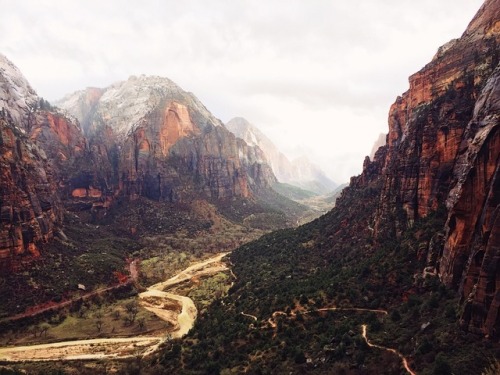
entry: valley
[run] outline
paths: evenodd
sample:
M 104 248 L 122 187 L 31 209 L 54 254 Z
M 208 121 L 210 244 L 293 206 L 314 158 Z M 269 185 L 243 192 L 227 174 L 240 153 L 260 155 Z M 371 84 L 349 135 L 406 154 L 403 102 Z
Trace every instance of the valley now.
M 147 290 L 138 295 L 139 304 L 146 309 L 168 323 L 171 328 L 157 331 L 149 330 L 147 335 L 143 334 L 128 337 L 108 338 L 104 337 L 51 343 L 8 347 L 0 348 L 0 362 L 73 361 L 85 360 L 122 359 L 140 357 L 144 358 L 155 354 L 166 340 L 180 339 L 184 336 L 193 328 L 198 312 L 193 300 L 183 295 L 167 292 L 175 286 L 184 283 L 192 284 L 189 289 L 197 288 L 193 280 L 230 270 L 222 259 L 230 253 L 222 253 L 205 260 L 194 263 L 167 280 L 150 286 Z M 378 309 L 347 307 L 321 307 L 314 310 L 306 310 L 302 307 L 292 311 L 274 311 L 271 316 L 259 329 L 264 330 L 271 329 L 276 336 L 278 328 L 278 316 L 296 319 L 298 314 L 304 315 L 322 312 L 372 313 L 386 315 L 387 311 Z M 362 335 L 368 346 L 390 351 L 401 358 L 405 368 L 410 375 L 416 374 L 410 369 L 407 360 L 402 354 L 395 350 L 371 343 L 367 337 L 367 323 L 362 323 Z M 242 316 L 250 317 L 253 321 L 259 321 L 256 316 L 241 312 Z M 56 325 L 52 330 L 58 330 Z
M 440 47 L 432 59 L 409 78 L 409 89 L 396 98 L 389 110 L 385 142 L 362 161 L 362 172 L 340 187 L 306 157 L 289 160 L 258 128 L 239 116 L 224 124 L 196 96 L 166 77 L 141 74 L 101 87 L 90 87 L 70 93 L 52 105 L 38 95 L 18 68 L 0 53 L 0 372 L 8 374 L 131 374 L 230 375 L 234 374 L 445 375 L 497 375 L 500 368 L 500 0 L 485 0 L 461 36 Z M 309 117 L 301 120 L 304 139 L 310 135 Z M 337 118 L 317 119 L 326 128 L 336 126 Z
M 127 358 L 150 355 L 157 350 L 164 340 L 182 338 L 193 327 L 197 314 L 197 309 L 193 301 L 187 296 L 164 292 L 181 283 L 190 282 L 195 279 L 226 271 L 227 267 L 222 262 L 222 258 L 228 253 L 222 253 L 203 261 L 191 265 L 166 281 L 151 286 L 145 291 L 138 295 L 139 304 L 147 310 L 153 312 L 157 317 L 169 323 L 170 329 L 150 330 L 147 335 L 140 335 L 128 337 L 98 338 L 66 341 L 44 344 L 7 347 L 0 348 L 0 361 L 14 362 L 27 361 L 50 361 L 115 358 Z M 51 329 L 57 330 L 57 326 Z

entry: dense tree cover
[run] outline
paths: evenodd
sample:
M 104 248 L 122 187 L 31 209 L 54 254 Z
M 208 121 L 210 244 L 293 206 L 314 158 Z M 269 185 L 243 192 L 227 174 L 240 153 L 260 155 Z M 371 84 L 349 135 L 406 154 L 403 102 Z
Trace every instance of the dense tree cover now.
M 267 374 L 311 373 L 322 374 L 404 374 L 400 357 L 386 350 L 368 347 L 362 336 L 362 325 L 367 324 L 370 342 L 399 351 L 407 358 L 412 369 L 421 374 L 480 374 L 483 369 L 495 367 L 494 359 L 500 355 L 498 344 L 460 330 L 458 322 L 461 313 L 456 294 L 443 286 L 435 276 L 421 277 L 424 264 L 421 253 L 443 225 L 444 215 L 440 210 L 416 222 L 398 236 L 373 239 L 371 222 L 379 194 L 377 186 L 351 192 L 333 211 L 311 223 L 295 229 L 287 229 L 268 234 L 235 250 L 229 259 L 236 278 L 227 295 L 218 298 L 201 312 L 193 330 L 183 340 L 167 340 L 156 357 L 120 362 L 121 373 L 132 374 L 174 373 L 179 374 L 229 374 L 234 373 Z M 353 211 L 354 201 L 363 203 L 364 210 Z M 387 310 L 387 314 L 377 311 L 360 311 L 355 309 Z M 334 311 L 324 309 L 332 307 L 340 308 Z M 70 367 L 83 366 L 77 363 Z
M 174 356 L 169 348 L 152 365 L 177 373 L 194 374 L 223 374 L 247 372 L 256 374 L 307 373 L 335 373 L 370 374 L 374 373 L 399 374 L 404 372 L 400 358 L 390 352 L 367 346 L 361 335 L 361 324 L 367 324 L 370 340 L 384 346 L 397 349 L 409 359 L 411 367 L 420 374 L 470 373 L 479 374 L 498 353 L 498 345 L 461 331 L 457 321 L 460 313 L 455 293 L 442 286 L 435 276 L 420 277 L 425 259 L 419 259 L 419 249 L 428 245 L 437 230 L 443 226 L 444 216 L 441 210 L 415 223 L 398 238 L 373 241 L 369 226 L 377 195 L 376 187 L 354 193 L 351 198 L 363 200 L 366 210 L 355 219 L 357 227 L 347 231 L 341 229 L 352 219 L 348 204 L 303 227 L 278 231 L 267 235 L 234 251 L 230 257 L 237 278 L 227 297 L 214 302 L 205 314 L 201 315 L 188 337 L 177 344 L 182 347 Z M 352 307 L 389 310 L 387 315 L 375 312 L 347 310 Z M 323 311 L 324 307 L 339 307 L 345 310 Z

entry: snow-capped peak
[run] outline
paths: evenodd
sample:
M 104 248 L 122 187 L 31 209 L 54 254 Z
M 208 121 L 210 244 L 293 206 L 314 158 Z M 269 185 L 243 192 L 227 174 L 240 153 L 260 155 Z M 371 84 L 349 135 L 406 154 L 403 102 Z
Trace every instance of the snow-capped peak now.
M 39 97 L 18 68 L 8 59 L 4 55 L 0 54 L 0 110 L 3 109 L 8 112 L 17 125 L 26 126 L 30 113 L 34 111 L 39 99 Z
M 84 129 L 92 128 L 92 124 L 86 122 L 103 121 L 118 134 L 125 136 L 132 130 L 143 122 L 147 115 L 163 107 L 166 102 L 178 102 L 189 108 L 194 121 L 202 129 L 208 122 L 215 126 L 220 126 L 221 122 L 213 116 L 193 94 L 185 91 L 168 78 L 156 76 L 138 75 L 140 76 L 131 76 L 128 80 L 115 83 L 104 89 L 89 89 L 69 95 L 55 103 L 73 114 L 80 120 Z M 85 119 L 82 113 L 87 113 L 86 106 L 95 106 L 93 118 Z M 101 90 L 98 94 L 92 94 L 90 90 Z

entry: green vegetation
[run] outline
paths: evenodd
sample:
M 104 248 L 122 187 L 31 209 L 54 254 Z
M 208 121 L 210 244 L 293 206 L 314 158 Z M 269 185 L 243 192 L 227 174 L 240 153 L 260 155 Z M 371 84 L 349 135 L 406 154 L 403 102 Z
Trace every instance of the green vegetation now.
M 197 284 L 195 287 L 191 287 L 185 294 L 193 300 L 197 308 L 200 313 L 205 313 L 209 305 L 216 300 L 226 296 L 230 287 L 232 278 L 226 273 L 221 272 L 211 277 L 200 279 L 202 280 L 197 280 Z
M 300 200 L 314 197 L 319 194 L 300 188 L 296 186 L 285 183 L 276 182 L 272 186 L 273 189 L 280 194 L 290 199 L 295 200 Z
M 221 218 L 213 206 L 202 204 L 166 219 L 168 212 L 156 220 L 149 218 L 148 206 L 139 205 L 114 217 L 121 223 L 112 233 L 131 230 L 123 224 L 129 222 L 142 249 L 133 251 L 133 256 L 150 257 L 142 263 L 141 278 L 144 285 L 166 279 L 205 251 L 215 252 L 243 244 L 229 256 L 236 279 L 223 273 L 193 281 L 197 286 L 178 285 L 175 292 L 191 296 L 200 309 L 194 329 L 182 340 L 167 341 L 156 358 L 121 361 L 121 373 L 234 374 L 238 373 L 265 374 L 309 373 L 316 374 L 369 374 L 373 373 L 400 374 L 404 372 L 400 357 L 386 350 L 368 346 L 362 336 L 362 325 L 367 324 L 369 342 L 402 352 L 418 375 L 494 372 L 500 349 L 497 343 L 482 341 L 472 334 L 461 331 L 458 325 L 460 313 L 456 294 L 442 285 L 434 275 L 419 276 L 427 263 L 423 253 L 438 236 L 446 215 L 442 209 L 396 233 L 384 228 L 385 237 L 373 237 L 373 215 L 380 195 L 380 187 L 375 182 L 367 188 L 349 191 L 335 210 L 308 224 L 295 229 L 285 229 L 264 235 L 251 243 L 241 244 L 263 232 Z M 151 328 L 151 320 L 122 301 L 121 308 L 111 305 L 99 312 L 88 313 L 92 318 L 81 326 L 97 334 L 108 332 L 112 321 L 123 321 L 122 328 L 142 332 Z M 49 329 L 39 326 L 24 334 L 32 340 L 44 340 L 61 331 L 69 331 L 74 323 L 86 319 L 79 310 L 76 314 L 57 321 Z M 80 362 L 52 364 L 52 369 L 78 369 L 79 373 L 92 372 Z M 404 218 L 398 211 L 385 218 L 387 223 L 400 223 Z M 181 224 L 189 211 L 193 219 L 185 229 Z M 386 309 L 388 314 L 372 311 L 360 311 L 355 309 Z M 359 202 L 363 202 L 363 211 L 352 209 Z M 101 365 L 95 360 L 93 370 Z M 335 311 L 322 309 L 337 306 Z
M 396 239 L 387 238 L 381 242 L 372 241 L 370 228 L 371 213 L 378 195 L 376 186 L 352 194 L 352 199 L 363 200 L 367 209 L 353 220 L 349 202 L 341 202 L 344 206 L 303 227 L 278 231 L 242 246 L 230 255 L 237 279 L 226 297 L 215 300 L 205 313 L 200 314 L 194 330 L 182 341 L 180 355 L 173 356 L 166 350 L 152 366 L 161 366 L 164 371 L 189 374 L 272 373 L 378 373 L 382 367 L 385 374 L 400 374 L 404 371 L 399 357 L 386 350 L 368 347 L 361 336 L 361 324 L 367 324 L 370 342 L 400 351 L 407 357 L 412 368 L 419 374 L 465 373 L 478 374 L 498 355 L 498 345 L 480 341 L 469 333 L 462 332 L 457 324 L 458 302 L 455 293 L 442 286 L 434 276 L 415 278 L 415 273 L 424 268 L 424 259 L 419 258 L 419 251 L 430 243 L 438 228 L 442 228 L 444 218 L 442 210 L 416 222 Z M 321 307 L 348 307 L 389 310 L 389 315 L 365 311 L 318 311 Z M 347 227 L 346 222 L 356 224 Z
M 0 277 L 0 300 L 4 301 L 0 306 L 0 318 L 22 312 L 27 308 L 50 301 L 56 303 L 79 295 L 78 284 L 84 285 L 87 292 L 106 285 L 110 285 L 118 283 L 116 272 L 128 274 L 126 260 L 135 251 L 140 249 L 140 244 L 132 238 L 117 235 L 104 226 L 85 224 L 77 216 L 69 214 L 66 219 L 67 224 L 64 229 L 66 238 L 57 238 L 44 248 L 40 259 L 36 259 L 25 265 L 25 269 L 20 272 Z M 15 297 L 22 294 L 23 299 Z
M 156 331 L 168 328 L 168 324 L 137 304 L 135 297 L 124 299 L 116 299 L 109 295 L 75 305 L 68 309 L 61 310 L 51 316 L 44 322 L 39 322 L 34 324 L 16 328 L 3 334 L 0 345 L 21 345 L 69 340 L 86 339 L 96 337 L 118 337 L 134 335 L 146 331 Z

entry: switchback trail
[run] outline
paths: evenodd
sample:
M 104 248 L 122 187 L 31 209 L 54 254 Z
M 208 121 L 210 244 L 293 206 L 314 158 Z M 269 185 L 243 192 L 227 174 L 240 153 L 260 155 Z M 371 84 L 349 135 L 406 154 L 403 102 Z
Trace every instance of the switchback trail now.
M 115 358 L 127 358 L 148 355 L 156 350 L 166 338 L 164 334 L 160 336 L 140 336 L 117 338 L 105 338 L 81 340 L 35 345 L 30 345 L 0 348 L 0 361 L 17 362 L 22 361 L 46 361 Z M 171 287 L 195 277 L 208 275 L 220 272 L 228 269 L 226 265 L 221 262 L 223 257 L 229 253 L 225 252 L 190 266 L 164 282 L 153 285 L 139 295 L 141 305 L 154 313 L 161 319 L 168 321 L 174 325 L 175 330 L 169 334 L 174 338 L 179 338 L 185 335 L 193 326 L 197 316 L 197 310 L 192 300 L 187 297 L 163 291 L 163 289 Z M 173 305 L 180 308 L 181 312 L 171 311 Z
M 372 312 L 386 315 L 389 313 L 385 310 L 379 309 L 355 308 L 356 307 L 323 307 L 325 308 L 320 308 L 316 310 L 301 311 L 302 314 L 309 314 L 313 312 L 328 311 L 347 311 L 368 312 Z M 277 325 L 275 321 L 276 316 L 281 315 L 289 315 L 284 311 L 276 311 L 272 313 L 272 316 L 267 321 L 271 327 L 271 328 L 276 329 Z M 295 311 L 291 311 L 290 314 L 292 316 L 296 316 L 297 313 Z M 243 315 L 253 317 L 252 315 L 241 313 Z M 257 320 L 256 316 L 254 320 Z
M 362 336 L 366 342 L 368 346 L 392 352 L 401 358 L 404 367 L 407 372 L 411 375 L 417 375 L 409 366 L 407 359 L 404 355 L 395 349 L 386 347 L 380 345 L 374 344 L 369 341 L 367 337 L 367 324 L 362 324 Z M 347 311 L 368 312 L 372 312 L 387 315 L 388 313 L 386 310 L 378 309 L 354 308 L 356 307 L 347 308 L 337 307 L 327 307 L 323 308 L 320 308 L 316 310 L 304 311 L 300 313 L 305 314 L 309 314 L 313 312 L 322 311 Z M 277 324 L 275 320 L 278 315 L 283 315 L 287 316 L 287 313 L 283 311 L 275 311 L 267 321 L 271 328 L 275 330 L 277 329 Z M 241 314 L 245 316 L 253 317 L 252 315 L 246 314 L 242 312 Z M 296 316 L 296 313 L 292 311 L 290 314 L 292 316 Z

